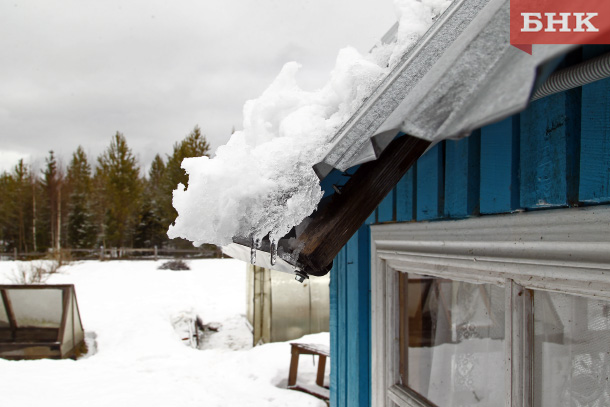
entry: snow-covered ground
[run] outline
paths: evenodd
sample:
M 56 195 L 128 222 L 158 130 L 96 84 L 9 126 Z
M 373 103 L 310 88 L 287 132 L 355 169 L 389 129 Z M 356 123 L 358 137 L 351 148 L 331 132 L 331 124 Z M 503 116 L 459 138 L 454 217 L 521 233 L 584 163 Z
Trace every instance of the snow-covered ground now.
M 252 336 L 246 324 L 246 280 L 244 263 L 236 260 L 190 260 L 191 271 L 157 270 L 162 261 L 148 261 L 76 262 L 63 267 L 46 282 L 52 284 L 71 283 L 75 284 L 80 313 L 90 346 L 94 340 L 96 350 L 78 360 L 0 361 L 0 406 L 127 406 L 132 407 L 147 406 L 325 406 L 324 402 L 306 394 L 285 389 L 290 359 L 289 343 L 275 343 L 251 348 Z M 197 313 L 205 324 L 215 322 L 221 325 L 220 331 L 209 336 L 203 350 L 194 349 L 185 345 L 172 325 L 172 320 L 186 313 Z M 19 267 L 28 267 L 22 262 L 0 261 L 0 284 L 12 283 Z M 316 368 L 311 358 L 301 357 L 298 380 L 314 381 Z M 328 333 L 306 336 L 302 341 L 328 344 Z

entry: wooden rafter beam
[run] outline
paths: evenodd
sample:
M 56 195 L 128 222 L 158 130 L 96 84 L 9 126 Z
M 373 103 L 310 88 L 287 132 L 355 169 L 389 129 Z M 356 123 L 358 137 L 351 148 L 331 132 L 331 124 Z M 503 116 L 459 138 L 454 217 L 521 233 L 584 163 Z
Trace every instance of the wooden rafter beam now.
M 430 145 L 428 141 L 405 135 L 394 140 L 383 152 L 377 160 L 361 165 L 341 190 L 341 194 L 334 194 L 333 199 L 316 213 L 312 221 L 298 237 L 298 242 L 303 248 L 300 253 L 298 262 L 303 266 L 306 273 L 316 276 L 327 274 L 335 256 L 354 234 L 372 212 Z
M 16 336 L 16 332 L 18 327 L 17 323 L 10 298 L 7 293 L 5 289 L 1 290 L 0 289 L 0 293 L 9 322 L 12 338 L 14 340 Z

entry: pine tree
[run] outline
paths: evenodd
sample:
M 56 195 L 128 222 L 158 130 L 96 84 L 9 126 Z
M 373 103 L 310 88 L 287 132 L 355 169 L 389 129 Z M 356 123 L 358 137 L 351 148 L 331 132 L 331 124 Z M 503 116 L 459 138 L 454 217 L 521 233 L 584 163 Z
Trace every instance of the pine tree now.
M 4 171 L 0 175 L 0 196 L 4 197 L 0 201 L 0 251 L 5 252 L 11 249 L 12 242 L 11 235 L 10 212 L 11 212 L 10 208 L 12 204 L 11 191 L 12 177 L 8 172 Z
M 18 242 L 17 246 L 20 251 L 27 252 L 32 248 L 32 240 L 29 226 L 31 223 L 31 186 L 32 182 L 30 172 L 28 168 L 21 159 L 14 169 L 14 180 L 16 185 L 15 192 L 15 197 L 18 232 Z
M 96 242 L 96 230 L 94 221 L 94 217 L 91 206 L 91 167 L 83 149 L 80 145 L 73 154 L 72 159 L 67 169 L 67 183 L 69 192 L 68 205 L 67 238 L 68 245 L 73 248 L 93 248 Z
M 104 202 L 103 237 L 106 246 L 128 247 L 133 245 L 134 230 L 137 220 L 137 216 L 142 188 L 138 164 L 127 143 L 125 137 L 118 131 L 113 138 L 110 145 L 98 159 L 98 167 L 96 171 L 96 180 L 99 184 L 104 195 Z
M 41 244 L 42 248 L 51 248 L 58 249 L 61 247 L 62 217 L 62 210 L 66 210 L 62 206 L 62 198 L 63 176 L 53 151 L 51 150 L 48 157 L 45 160 L 46 164 L 46 168 L 42 171 L 43 177 L 41 184 L 43 192 L 43 199 L 41 203 L 39 222 L 41 234 Z
M 162 216 L 159 204 L 162 200 L 162 191 L 161 186 L 165 172 L 165 164 L 162 158 L 157 154 L 153 160 L 148 176 L 148 179 L 144 181 L 146 186 L 143 193 L 138 217 L 139 221 L 136 229 L 134 242 L 136 247 L 146 247 L 161 246 L 168 240 L 165 229 L 162 222 Z
M 30 228 L 32 220 L 32 177 L 28 167 L 21 159 L 11 173 L 4 172 L 0 177 L 0 193 L 2 198 L 0 201 L 0 245 L 5 250 L 9 250 L 16 249 L 21 252 L 27 252 L 33 248 L 32 230 Z

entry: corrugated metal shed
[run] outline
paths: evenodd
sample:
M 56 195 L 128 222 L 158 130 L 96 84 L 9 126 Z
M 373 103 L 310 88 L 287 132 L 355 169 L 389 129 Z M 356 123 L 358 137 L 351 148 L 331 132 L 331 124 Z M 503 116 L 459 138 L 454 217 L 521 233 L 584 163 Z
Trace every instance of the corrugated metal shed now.
M 309 334 L 329 331 L 329 276 L 306 281 L 303 285 L 295 284 L 290 275 L 263 267 L 249 265 L 247 271 L 247 317 L 252 327 L 253 335 L 253 345 L 264 343 L 293 340 Z

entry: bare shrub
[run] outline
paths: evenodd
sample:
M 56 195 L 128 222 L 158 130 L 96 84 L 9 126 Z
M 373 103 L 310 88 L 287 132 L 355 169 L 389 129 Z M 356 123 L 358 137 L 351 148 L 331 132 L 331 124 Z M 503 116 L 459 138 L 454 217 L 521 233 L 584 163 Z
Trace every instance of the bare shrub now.
M 59 262 L 53 260 L 51 261 L 34 261 L 18 264 L 17 270 L 10 279 L 15 284 L 23 285 L 44 284 L 50 276 L 56 273 L 60 266 Z
M 180 259 L 176 259 L 165 262 L 160 267 L 159 265 L 158 269 L 165 270 L 190 270 L 190 268 L 187 263 Z
M 58 264 L 57 268 L 63 265 L 69 265 L 73 260 L 72 255 L 70 250 L 65 249 L 53 250 L 45 257 L 54 261 Z

